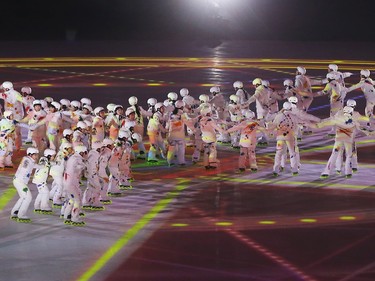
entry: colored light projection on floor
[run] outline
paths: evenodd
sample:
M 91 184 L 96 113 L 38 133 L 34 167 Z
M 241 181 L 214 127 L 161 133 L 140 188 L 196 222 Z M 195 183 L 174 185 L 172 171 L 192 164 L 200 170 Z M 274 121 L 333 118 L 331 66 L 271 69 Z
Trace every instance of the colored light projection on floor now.
M 162 211 L 171 203 L 173 199 L 181 193 L 184 189 L 188 187 L 189 180 L 183 179 L 179 179 L 177 184 L 174 190 L 166 194 L 164 198 L 158 201 L 150 211 L 148 212 L 138 221 L 103 254 L 87 271 L 80 276 L 77 280 L 82 281 L 90 280 L 91 276 L 92 277 L 107 264 L 107 262 L 111 259 L 128 244 L 130 240 L 136 236 L 139 231 L 140 231 L 147 225 Z

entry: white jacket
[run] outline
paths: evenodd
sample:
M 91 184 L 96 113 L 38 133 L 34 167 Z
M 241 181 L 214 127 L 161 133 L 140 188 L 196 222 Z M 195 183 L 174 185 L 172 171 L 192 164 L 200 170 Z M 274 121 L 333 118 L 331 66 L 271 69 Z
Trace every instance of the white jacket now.
M 81 177 L 83 171 L 86 167 L 84 160 L 80 154 L 76 153 L 75 153 L 66 161 L 66 165 L 64 175 L 64 181 L 68 184 L 64 184 L 64 188 L 75 188 L 79 187 L 79 181 Z
M 48 177 L 50 168 L 50 164 L 47 158 L 45 157 L 41 157 L 39 161 L 39 165 L 43 166 L 41 167 L 36 169 L 36 170 L 33 177 L 32 183 L 37 184 L 42 184 L 47 182 Z
M 14 179 L 15 180 L 23 182 L 24 184 L 28 184 L 32 173 L 33 169 L 39 168 L 43 168 L 43 166 L 35 163 L 34 159 L 28 156 L 24 156 L 21 161 L 15 174 Z

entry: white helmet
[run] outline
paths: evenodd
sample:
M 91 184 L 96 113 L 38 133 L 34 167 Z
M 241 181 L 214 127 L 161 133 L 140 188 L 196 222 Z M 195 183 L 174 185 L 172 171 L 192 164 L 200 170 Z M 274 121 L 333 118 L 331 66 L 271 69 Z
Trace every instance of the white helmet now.
M 79 145 L 74 147 L 74 151 L 77 153 L 83 153 L 87 152 L 87 147 L 83 145 Z
M 246 110 L 244 115 L 246 119 L 253 119 L 255 118 L 255 114 L 254 112 L 250 110 Z
M 33 154 L 39 154 L 39 150 L 37 148 L 33 147 L 28 147 L 30 148 L 27 148 L 26 154 L 28 155 Z
M 127 139 L 131 137 L 131 133 L 129 131 L 122 129 L 120 131 L 119 129 L 118 138 L 120 139 L 125 138 Z
M 286 88 L 286 86 L 293 87 L 293 81 L 290 79 L 285 79 L 287 80 L 284 80 L 283 84 Z
M 61 105 L 57 102 L 53 101 L 52 103 L 51 101 L 51 107 L 52 105 L 55 109 L 56 108 L 57 111 L 59 111 L 61 107 Z
M 360 71 L 360 75 L 366 77 L 364 78 L 368 78 L 370 75 L 370 70 L 366 69 L 364 69 Z
M 346 114 L 352 114 L 354 110 L 353 107 L 347 106 L 346 105 L 343 109 L 343 113 Z
M 82 107 L 81 106 L 81 103 L 79 101 L 75 100 L 71 101 L 70 105 L 73 107 L 78 108 Z
M 266 87 L 269 87 L 270 86 L 270 82 L 267 80 L 262 80 L 262 85 Z
M 207 106 L 207 107 L 202 108 L 200 112 L 201 115 L 204 116 L 205 116 L 212 113 L 211 107 Z
M 81 108 L 86 109 L 90 112 L 94 111 L 93 110 L 91 106 L 87 104 L 86 104 Z
M 178 99 L 178 95 L 174 92 L 169 92 L 167 96 L 167 98 L 171 101 L 176 101 Z
M 33 102 L 33 106 L 38 105 L 42 106 L 40 105 L 42 105 L 40 100 L 34 100 Z
M 61 99 L 60 102 L 61 105 L 64 106 L 69 107 L 70 105 L 70 101 L 67 99 Z
M 131 136 L 132 139 L 134 140 L 138 143 L 142 141 L 142 139 L 141 135 L 137 133 L 133 133 Z
M 186 88 L 182 88 L 180 91 L 180 96 L 183 97 L 190 95 L 189 94 L 189 90 Z
M 9 110 L 7 110 L 3 112 L 3 116 L 8 119 L 9 119 L 10 116 L 13 115 L 13 112 Z
M 114 112 L 115 112 L 119 109 L 123 109 L 123 106 L 121 105 L 115 105 L 114 108 Z
M 161 108 L 164 107 L 164 104 L 160 102 L 156 103 L 154 109 L 155 107 L 156 112 L 157 111 Z
M 13 89 L 13 83 L 9 81 L 6 81 L 2 83 L 2 88 L 6 89 L 7 90 Z
M 83 121 L 79 121 L 76 126 L 78 128 L 83 129 L 87 129 L 87 124 L 84 122 Z
M 158 101 L 154 98 L 149 98 L 147 101 L 148 106 L 150 107 L 155 106 L 155 105 L 157 102 Z
M 102 143 L 102 147 L 110 145 L 113 145 L 114 144 L 113 140 L 112 140 L 109 138 L 105 138 Z
M 170 102 L 167 98 L 163 103 L 163 105 L 167 107 L 168 106 L 170 105 Z
M 63 132 L 63 137 L 65 137 L 69 135 L 72 135 L 74 132 L 70 129 L 64 129 Z
M 43 99 L 44 100 L 40 100 L 40 102 L 43 109 L 44 107 L 44 109 L 48 108 L 48 106 L 47 102 Z
M 336 74 L 332 72 L 328 72 L 330 73 L 327 73 L 326 78 L 330 80 L 335 80 L 337 76 L 336 75 Z
M 243 82 L 241 81 L 236 81 L 233 83 L 233 87 L 238 89 L 243 88 Z
M 21 88 L 21 92 L 26 94 L 29 95 L 31 94 L 32 90 L 30 87 L 26 86 Z
M 292 104 L 289 102 L 284 102 L 283 105 L 283 109 L 286 110 L 291 110 L 292 108 Z
M 306 69 L 304 67 L 300 66 L 298 66 L 297 69 L 298 72 L 302 75 L 306 74 Z
M 111 103 L 109 103 L 106 107 L 108 112 L 113 112 L 114 110 L 115 104 Z
M 80 102 L 81 102 L 82 105 L 91 105 L 91 100 L 88 98 L 81 98 Z
M 353 109 L 356 105 L 356 101 L 353 99 L 348 99 L 346 103 L 346 106 L 353 107 Z
M 88 120 L 84 120 L 83 122 L 87 125 L 88 128 L 92 127 L 92 122 Z
M 214 94 L 215 93 L 216 94 L 220 92 L 220 87 L 216 86 L 214 86 L 210 88 L 210 93 Z
M 44 100 L 48 103 L 52 103 L 54 101 L 52 97 L 45 97 Z
M 184 101 L 186 105 L 190 106 L 194 105 L 195 101 L 195 99 L 191 96 L 186 96 L 183 98 L 183 102 Z
M 61 144 L 60 149 L 63 150 L 68 150 L 69 148 L 73 148 L 72 144 L 68 142 L 65 142 Z
M 52 149 L 46 148 L 48 149 L 45 149 L 43 154 L 45 157 L 52 156 L 56 155 L 56 151 Z
M 201 94 L 199 97 L 200 102 L 203 103 L 207 103 L 209 100 L 209 96 L 205 94 Z
M 328 67 L 329 70 L 336 72 L 338 71 L 338 66 L 335 64 L 329 64 Z
M 106 110 L 102 107 L 96 107 L 94 110 L 94 114 L 96 115 L 100 115 L 98 114 L 102 111 L 104 111 Z
M 236 95 L 231 95 L 230 98 L 229 98 L 232 103 L 236 103 L 237 104 L 239 100 L 239 97 Z
M 252 83 L 254 86 L 261 85 L 262 85 L 262 79 L 259 78 L 255 78 L 252 82 Z
M 298 102 L 298 98 L 295 96 L 291 96 L 288 98 L 288 102 L 292 104 L 297 104 Z
M 177 100 L 175 104 L 175 108 L 179 108 L 180 109 L 184 107 L 185 105 L 184 101 L 180 100 Z
M 94 142 L 93 141 L 91 148 L 93 149 L 91 150 L 96 150 L 102 148 L 102 142 L 98 141 Z
M 135 112 L 135 111 L 132 107 L 128 107 L 130 108 L 127 108 L 125 112 L 125 116 L 129 116 L 131 114 Z
M 138 102 L 138 101 L 137 97 L 133 96 L 132 96 L 128 99 L 128 103 L 132 106 L 136 105 Z

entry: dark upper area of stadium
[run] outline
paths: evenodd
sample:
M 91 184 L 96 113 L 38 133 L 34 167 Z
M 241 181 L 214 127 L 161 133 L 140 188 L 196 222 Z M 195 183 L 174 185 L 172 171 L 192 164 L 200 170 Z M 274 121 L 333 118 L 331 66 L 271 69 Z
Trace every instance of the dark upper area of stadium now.
M 375 40 L 372 31 L 373 25 L 375 1 L 365 0 L 349 1 L 331 0 L 197 0 L 108 0 L 24 1 L 14 0 L 2 3 L 0 23 L 2 28 L 1 41 L 26 40 L 151 40 L 159 39 L 164 40 L 201 40 L 208 39 L 231 40 L 271 40 L 294 41 L 357 41 L 366 42 Z

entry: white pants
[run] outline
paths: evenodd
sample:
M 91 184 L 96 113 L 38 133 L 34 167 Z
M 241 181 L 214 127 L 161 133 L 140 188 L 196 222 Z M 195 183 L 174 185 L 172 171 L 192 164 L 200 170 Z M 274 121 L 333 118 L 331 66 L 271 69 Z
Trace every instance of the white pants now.
M 192 155 L 192 161 L 194 162 L 198 162 L 200 159 L 200 155 L 204 148 L 203 147 L 203 143 L 202 139 L 195 139 L 194 142 L 194 151 Z
M 49 204 L 49 190 L 46 182 L 41 184 L 36 184 L 38 190 L 38 194 L 35 200 L 34 205 L 34 209 L 38 210 L 42 210 L 47 211 L 51 210 L 51 208 Z
M 241 145 L 240 149 L 239 166 L 239 168 L 243 169 L 246 168 L 246 162 L 248 162 L 251 169 L 257 169 L 256 155 L 255 152 L 255 146 L 247 147 L 242 147 Z
M 95 178 L 88 179 L 87 183 L 87 187 L 83 195 L 82 201 L 82 205 L 85 206 L 93 206 L 97 207 L 101 206 L 100 201 L 100 191 L 101 191 L 99 179 L 94 177 Z
M 170 164 L 174 161 L 173 160 L 176 153 L 178 165 L 179 164 L 185 164 L 185 140 L 180 139 L 176 139 L 174 140 L 170 140 L 169 143 L 167 156 L 167 160 L 168 164 Z
M 59 176 L 53 176 L 52 188 L 49 195 L 52 200 L 53 198 L 53 204 L 60 205 L 64 202 L 62 201 L 63 185 L 63 175 Z
M 291 169 L 293 173 L 298 171 L 298 168 L 296 154 L 296 141 L 294 137 L 293 137 L 285 139 L 277 140 L 276 151 L 275 159 L 274 163 L 274 167 L 273 169 L 275 173 L 279 173 L 282 160 L 282 155 L 285 154 L 284 150 L 286 145 L 287 146 L 290 157 Z
M 216 143 L 204 143 L 204 152 L 203 163 L 206 168 L 208 166 L 217 167 L 217 156 Z
M 339 156 L 339 152 L 342 146 L 343 147 L 345 148 L 346 159 L 345 162 L 345 175 L 353 174 L 352 173 L 352 169 L 351 165 L 352 159 L 352 152 L 353 146 L 352 142 L 335 141 L 334 147 L 333 148 L 332 153 L 324 170 L 322 173 L 323 174 L 329 175 L 335 167 L 337 158 Z
M 374 119 L 373 111 L 375 104 L 375 103 L 367 101 L 366 104 L 365 111 L 365 115 L 370 118 L 370 121 L 369 121 L 371 125 L 371 129 L 373 126 L 373 117 Z
M 67 220 L 69 215 L 71 215 L 71 221 L 75 222 L 79 222 L 80 221 L 79 216 L 81 209 L 81 193 L 79 188 L 79 184 L 74 183 L 69 181 L 65 181 L 64 183 L 64 187 L 67 196 L 65 200 L 64 209 L 62 209 L 62 212 L 64 212 L 64 219 Z
M 120 189 L 119 188 L 119 183 L 120 175 L 118 167 L 109 167 L 110 174 L 108 186 L 107 192 L 110 193 L 121 193 Z
M 352 168 L 354 168 L 358 169 L 358 159 L 356 143 L 354 142 L 353 141 L 352 152 L 352 159 L 351 164 Z M 343 162 L 344 147 L 341 147 L 339 151 L 339 153 L 336 162 L 336 169 L 337 171 L 341 171 Z
M 13 166 L 12 159 L 14 146 L 14 142 L 12 138 L 7 138 L 5 141 L 5 146 L 3 150 L 1 151 L 0 156 L 0 167 L 9 166 Z
M 18 194 L 20 197 L 14 206 L 11 211 L 12 216 L 16 215 L 16 211 L 18 211 L 18 218 L 27 218 L 26 213 L 30 204 L 32 200 L 32 195 L 28 187 L 28 185 L 21 181 L 14 178 L 13 183 L 13 184 L 17 190 Z
M 101 188 L 100 191 L 100 200 L 108 200 L 107 191 L 108 193 L 109 179 L 107 177 L 103 178 L 100 177 L 99 180 Z

